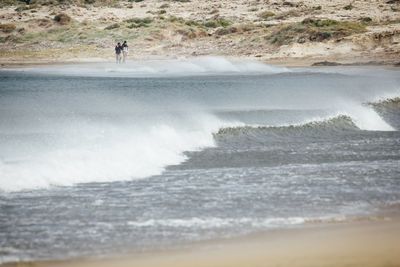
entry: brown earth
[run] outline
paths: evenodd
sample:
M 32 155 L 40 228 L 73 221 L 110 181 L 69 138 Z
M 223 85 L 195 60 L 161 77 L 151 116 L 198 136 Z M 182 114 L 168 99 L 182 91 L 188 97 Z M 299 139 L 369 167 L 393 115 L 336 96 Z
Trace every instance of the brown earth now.
M 166 58 L 211 55 L 252 58 L 276 64 L 291 65 L 309 65 L 316 62 L 365 63 L 395 64 L 400 62 L 400 1 L 374 0 L 337 0 L 333 1 L 321 0 L 252 0 L 192 1 L 188 2 L 146 0 L 139 2 L 120 1 L 111 6 L 58 4 L 49 5 L 31 4 L 4 5 L 0 10 L 0 64 L 97 61 L 112 60 L 114 56 L 114 46 L 117 41 L 127 40 L 130 47 L 130 59 Z

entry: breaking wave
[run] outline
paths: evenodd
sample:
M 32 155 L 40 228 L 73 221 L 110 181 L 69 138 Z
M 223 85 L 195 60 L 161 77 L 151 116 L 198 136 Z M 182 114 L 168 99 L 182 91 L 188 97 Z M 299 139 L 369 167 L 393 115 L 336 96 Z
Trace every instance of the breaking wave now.
M 0 158 L 0 190 L 9 191 L 15 191 L 45 188 L 52 186 L 68 186 L 80 183 L 122 181 L 143 178 L 155 175 L 161 174 L 166 166 L 180 163 L 186 160 L 185 151 L 194 151 L 215 145 L 211 133 L 217 131 L 224 123 L 211 116 L 197 114 L 197 125 L 190 125 L 190 122 L 184 120 L 174 123 L 159 123 L 152 125 L 117 125 L 85 122 L 84 124 L 73 121 L 68 124 L 73 129 L 62 128 L 63 133 L 50 134 L 41 138 L 45 143 L 36 144 L 25 153 L 21 150 L 16 156 L 10 150 L 8 158 Z M 5 139 L 14 136 L 15 142 L 21 142 L 18 138 L 31 138 L 36 134 L 10 133 L 0 133 L 0 137 Z
M 0 190 L 15 191 L 43 188 L 51 186 L 68 186 L 80 183 L 97 182 L 107 182 L 137 179 L 161 174 L 167 166 L 183 163 L 187 158 L 183 152 L 201 150 L 208 147 L 216 146 L 215 142 L 224 137 L 235 136 L 258 137 L 271 136 L 278 137 L 334 135 L 340 133 L 362 130 L 349 115 L 340 115 L 323 119 L 314 119 L 307 122 L 293 125 L 274 126 L 247 125 L 240 122 L 227 122 L 210 115 L 198 114 L 196 118 L 195 126 L 163 123 L 158 125 L 147 126 L 140 129 L 124 125 L 117 126 L 92 124 L 86 125 L 76 125 L 77 131 L 66 131 L 67 139 L 64 135 L 58 142 L 62 143 L 61 147 L 55 147 L 40 149 L 35 153 L 28 154 L 23 158 L 0 159 Z M 69 146 L 70 138 L 73 142 L 80 141 Z
M 372 107 L 381 117 L 385 118 L 386 121 L 396 129 L 400 129 L 400 97 L 396 96 L 392 97 L 390 97 L 378 99 L 377 101 L 367 103 L 367 105 Z
M 234 127 L 221 128 L 215 135 L 229 135 L 250 134 L 266 132 L 277 133 L 284 133 L 282 132 L 300 134 L 307 132 L 311 132 L 317 134 L 324 131 L 335 132 L 349 131 L 360 130 L 354 122 L 350 116 L 344 115 L 338 115 L 338 116 L 325 119 L 320 119 L 309 121 L 309 122 L 292 125 L 280 126 L 266 126 L 250 125 Z
M 367 103 L 370 105 L 373 106 L 380 106 L 396 108 L 400 109 L 400 97 L 396 96 L 392 96 L 394 97 L 381 98 L 375 101 Z
M 22 68 L 18 70 L 42 75 L 26 76 L 20 84 L 15 82 L 20 74 L 7 76 L 1 89 L 0 110 L 0 190 L 16 191 L 93 182 L 105 182 L 138 179 L 161 174 L 167 166 L 180 164 L 187 159 L 185 152 L 200 150 L 217 145 L 218 138 L 229 135 L 262 136 L 266 135 L 285 136 L 323 135 L 354 131 L 391 131 L 400 128 L 399 98 L 393 97 L 381 100 L 370 105 L 363 105 L 381 92 L 372 93 L 367 90 L 351 91 L 358 84 L 356 80 L 338 88 L 336 79 L 330 80 L 327 88 L 320 87 L 324 76 L 311 83 L 310 76 L 283 75 L 255 76 L 237 79 L 227 78 L 219 79 L 171 79 L 168 84 L 165 79 L 85 79 L 86 76 L 105 77 L 129 77 L 240 74 L 266 74 L 288 72 L 286 68 L 270 66 L 259 62 L 241 60 L 237 61 L 216 57 L 202 57 L 193 59 L 161 60 L 130 63 L 116 67 L 114 63 L 85 64 L 30 68 Z M 228 119 L 222 117 L 217 110 L 234 110 Z M 85 76 L 82 79 L 75 77 L 55 77 L 47 78 L 47 74 Z M 256 108 L 261 112 L 248 112 L 243 116 L 243 109 Z M 302 112 L 308 109 L 315 111 L 312 115 Z M 389 93 L 397 93 L 396 89 L 389 89 Z M 290 111 L 285 116 L 282 111 Z

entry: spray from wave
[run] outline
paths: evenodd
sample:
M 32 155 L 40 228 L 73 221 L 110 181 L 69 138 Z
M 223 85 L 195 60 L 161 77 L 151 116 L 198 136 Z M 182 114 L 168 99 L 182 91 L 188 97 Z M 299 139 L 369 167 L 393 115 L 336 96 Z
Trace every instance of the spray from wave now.
M 361 130 L 354 122 L 351 117 L 344 115 L 337 115 L 339 116 L 329 117 L 325 119 L 314 119 L 304 123 L 300 123 L 291 125 L 273 126 L 251 125 L 221 128 L 216 134 L 216 136 L 221 135 L 233 134 L 234 135 L 243 134 L 247 134 L 253 132 L 265 133 L 270 132 L 293 132 L 299 134 L 307 132 L 311 132 L 315 134 L 318 134 L 322 132 L 326 132 L 335 133 L 344 131 L 348 131 Z
M 23 155 L 16 155 L 0 160 L 0 176 L 1 180 L 0 189 L 7 191 L 15 191 L 27 189 L 44 188 L 51 186 L 67 186 L 79 183 L 121 181 L 141 178 L 160 174 L 167 165 L 181 164 L 186 158 L 182 152 L 196 150 L 215 145 L 211 133 L 217 131 L 224 123 L 211 115 L 201 114 L 196 114 L 196 124 L 184 118 L 173 123 L 161 122 L 146 125 L 124 124 L 113 125 L 95 122 L 78 123 L 73 121 L 69 126 L 76 127 L 73 131 L 63 130 L 67 132 L 49 135 L 45 143 L 40 143 L 33 146 L 31 150 Z
M 348 105 L 346 108 L 347 113 L 351 115 L 354 120 L 355 124 L 362 130 L 377 131 L 391 131 L 396 130 L 392 126 L 385 121 L 375 110 L 367 106 L 352 104 L 354 105 Z
M 205 57 L 175 59 L 136 61 L 132 61 L 125 64 L 117 65 L 114 63 L 78 64 L 53 66 L 50 68 L 45 67 L 37 68 L 20 68 L 16 70 L 20 71 L 72 76 L 107 77 L 152 77 L 189 76 L 210 75 L 261 74 L 273 74 L 289 72 L 289 68 L 268 65 L 263 63 L 249 60 L 237 60 L 233 59 L 229 60 L 225 58 L 219 57 L 203 56 Z
M 397 128 L 398 108 L 394 107 L 388 117 L 376 107 L 389 104 L 362 105 L 381 94 L 381 81 L 374 85 L 374 80 L 351 79 L 331 75 L 291 73 L 289 69 L 270 66 L 259 62 L 230 60 L 216 57 L 201 57 L 192 59 L 146 61 L 117 66 L 112 63 L 31 68 L 23 68 L 10 76 L 7 86 L 0 88 L 0 190 L 14 191 L 91 182 L 104 182 L 137 179 L 159 174 L 169 165 L 179 164 L 186 160 L 185 151 L 193 151 L 216 145 L 215 136 L 227 133 L 253 131 L 260 133 L 289 131 L 299 133 L 312 131 L 316 133 L 365 130 L 370 131 L 391 131 Z M 398 92 L 397 84 L 387 79 L 387 91 L 392 94 Z M 233 109 L 228 119 L 214 110 Z M 187 75 L 215 75 L 196 79 L 178 78 Z M 260 108 L 260 112 L 241 112 L 245 107 Z M 29 74 L 20 81 L 14 77 L 21 77 L 21 71 Z M 146 79 L 124 79 L 132 77 L 146 77 Z M 282 75 L 264 75 L 264 74 L 287 73 Z M 360 82 L 364 88 L 356 88 Z M 234 77 L 238 74 L 244 74 L 240 78 Z M 263 74 L 257 77 L 248 74 Z M 58 74 L 53 77 L 46 74 Z M 154 77 L 172 77 L 167 79 Z
M 216 145 L 215 141 L 223 136 L 243 134 L 251 136 L 272 133 L 279 136 L 292 135 L 308 135 L 335 134 L 343 132 L 360 130 L 351 117 L 345 115 L 313 120 L 303 124 L 280 126 L 263 126 L 247 125 L 241 122 L 223 121 L 212 115 L 199 113 L 186 118 L 182 118 L 173 122 L 160 122 L 147 125 L 143 124 L 114 124 L 94 122 L 76 123 L 69 124 L 76 129 L 68 131 L 65 127 L 61 128 L 64 133 L 50 134 L 45 143 L 40 143 L 32 146 L 27 153 L 8 157 L 0 160 L 0 167 L 1 189 L 7 191 L 15 191 L 31 189 L 44 188 L 51 186 L 68 186 L 80 183 L 121 181 L 148 177 L 161 174 L 167 166 L 179 164 L 187 159 L 183 152 L 199 150 Z M 195 117 L 195 121 L 190 120 Z
M 234 127 L 220 128 L 218 132 L 214 136 L 218 136 L 230 134 L 236 135 L 241 134 L 254 134 L 255 132 L 263 134 L 270 133 L 296 133 L 297 135 L 306 134 L 311 134 L 318 135 L 322 133 L 332 135 L 343 132 L 363 130 L 366 131 L 392 131 L 395 129 L 382 119 L 374 110 L 367 107 L 358 107 L 354 105 L 347 108 L 347 112 L 339 113 L 332 115 L 328 115 L 324 117 L 315 117 L 296 123 L 287 124 L 283 123 L 278 125 L 269 125 L 251 124 L 239 125 Z
M 391 125 L 393 129 L 400 129 L 400 120 L 398 119 L 400 116 L 400 97 L 397 96 L 393 94 L 389 96 L 387 95 L 381 98 L 375 100 L 368 103 L 366 103 L 366 106 L 373 109 L 380 117 L 385 118 L 385 122 L 386 121 Z

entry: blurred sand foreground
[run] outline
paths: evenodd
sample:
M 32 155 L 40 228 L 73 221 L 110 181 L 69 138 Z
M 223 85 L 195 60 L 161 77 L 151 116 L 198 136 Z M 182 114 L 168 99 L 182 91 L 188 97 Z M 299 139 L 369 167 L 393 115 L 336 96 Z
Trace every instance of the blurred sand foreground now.
M 361 266 L 365 267 L 374 266 L 391 267 L 400 266 L 400 219 L 385 219 L 377 221 L 368 221 L 314 225 L 299 229 L 279 230 L 266 232 L 246 237 L 230 240 L 215 241 L 194 245 L 189 248 L 178 251 L 168 251 L 137 254 L 105 260 L 79 260 L 55 262 L 36 262 L 4 265 L 7 266 L 70 267 L 114 267 L 137 266 L 144 267 L 157 266 L 192 267 L 211 266 L 215 267 L 224 266 L 256 267 L 261 266 L 319 267 L 328 266 Z

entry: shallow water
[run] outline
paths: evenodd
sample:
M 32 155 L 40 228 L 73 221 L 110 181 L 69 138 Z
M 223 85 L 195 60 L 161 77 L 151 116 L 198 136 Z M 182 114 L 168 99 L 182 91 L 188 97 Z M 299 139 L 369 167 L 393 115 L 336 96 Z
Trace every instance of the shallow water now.
M 313 68 L 291 69 L 268 66 L 260 63 L 232 61 L 220 58 L 202 58 L 194 60 L 140 62 L 119 66 L 108 64 L 42 67 L 0 71 L 0 262 L 36 259 L 56 259 L 139 251 L 184 245 L 194 241 L 233 236 L 274 228 L 297 227 L 314 220 L 344 220 L 357 216 L 368 216 L 400 201 L 400 104 L 396 97 L 400 96 L 400 76 L 398 71 L 379 68 Z

